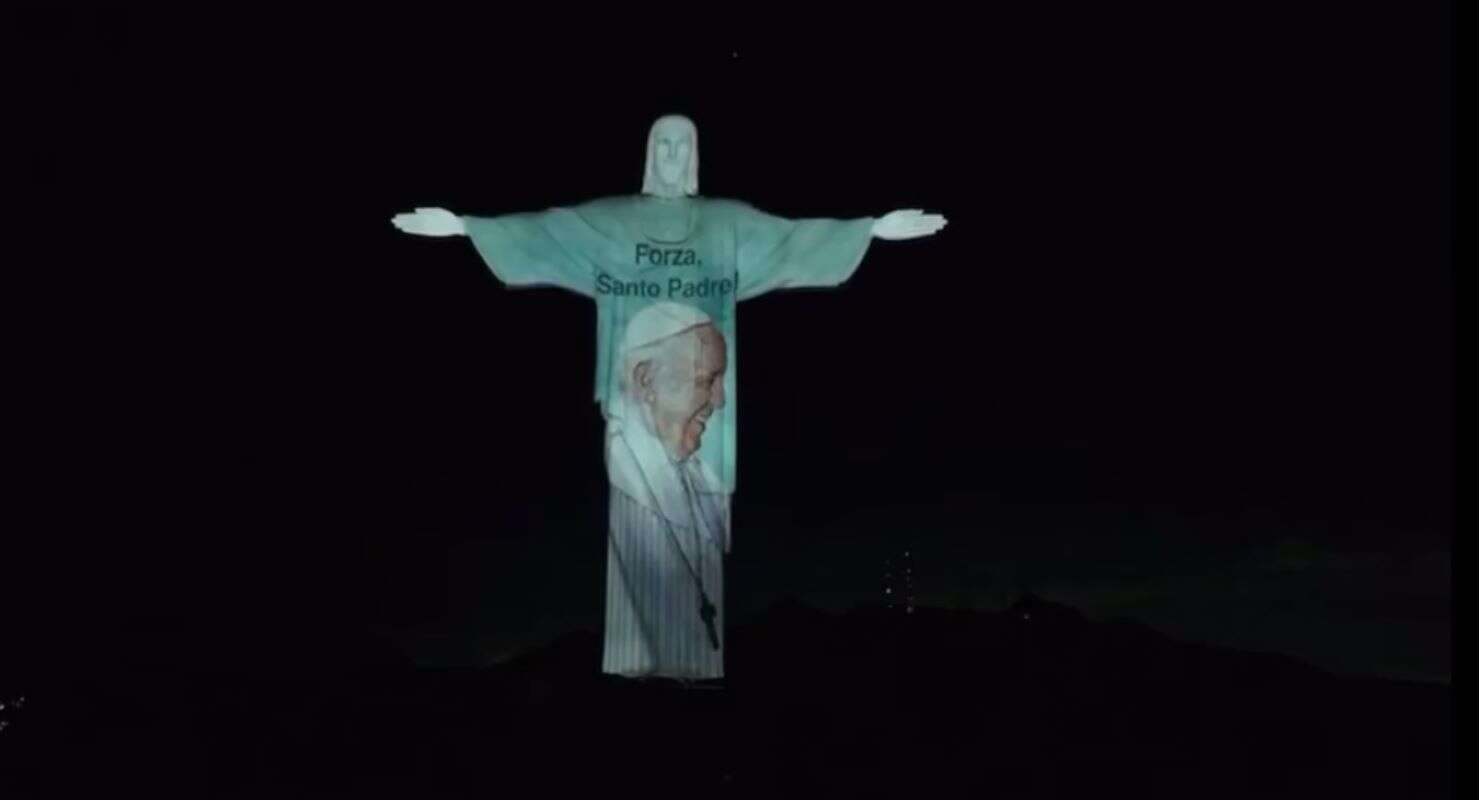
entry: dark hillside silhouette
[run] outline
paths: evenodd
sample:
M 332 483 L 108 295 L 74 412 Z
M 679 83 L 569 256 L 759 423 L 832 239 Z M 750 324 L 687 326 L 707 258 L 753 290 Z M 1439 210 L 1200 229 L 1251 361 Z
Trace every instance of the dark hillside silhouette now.
M 1047 797 L 1109 792 L 1126 797 L 1352 796 L 1444 796 L 1452 788 L 1451 691 L 1448 687 L 1336 676 L 1280 655 L 1249 653 L 1177 641 L 1131 621 L 1093 622 L 1074 609 L 1027 595 L 1003 612 L 871 607 L 835 616 L 790 598 L 730 630 L 729 674 L 722 686 L 620 680 L 599 674 L 600 639 L 594 631 L 576 631 L 490 670 L 416 670 L 365 643 L 339 664 L 228 670 L 134 667 L 130 672 L 8 677 L 8 694 L 28 698 L 0 739 L 0 780 L 7 797 L 139 789 L 152 795 L 274 797 L 299 789 L 371 797 L 426 797 L 643 786 L 643 794 L 742 797 Z

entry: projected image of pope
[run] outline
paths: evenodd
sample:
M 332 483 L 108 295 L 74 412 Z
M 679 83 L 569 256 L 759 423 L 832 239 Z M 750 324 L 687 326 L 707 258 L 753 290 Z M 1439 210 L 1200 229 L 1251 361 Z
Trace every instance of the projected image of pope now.
M 724 384 L 728 361 L 724 337 L 703 310 L 676 303 L 658 301 L 633 315 L 622 337 L 619 352 L 618 395 L 608 411 L 606 459 L 611 488 L 604 672 L 629 676 L 654 676 L 700 679 L 722 675 L 722 561 L 729 535 L 729 503 L 722 481 L 699 454 L 707 426 L 725 402 Z

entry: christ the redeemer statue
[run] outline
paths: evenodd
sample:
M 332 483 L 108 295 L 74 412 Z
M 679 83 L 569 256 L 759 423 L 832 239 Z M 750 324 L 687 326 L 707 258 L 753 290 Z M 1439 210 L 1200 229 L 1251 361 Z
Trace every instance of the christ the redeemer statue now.
M 931 235 L 946 226 L 945 218 L 915 210 L 894 211 L 880 218 L 791 220 L 772 216 L 739 201 L 698 197 L 697 129 L 688 118 L 667 115 L 653 123 L 649 136 L 642 193 L 535 212 L 488 217 L 461 216 L 437 207 L 396 215 L 391 222 L 403 232 L 431 236 L 467 235 L 494 275 L 510 286 L 557 286 L 595 299 L 597 308 L 595 395 L 607 424 L 606 467 L 611 484 L 603 672 L 630 677 L 656 676 L 693 680 L 723 678 L 723 557 L 731 548 L 729 500 L 736 487 L 736 303 L 779 288 L 840 286 L 856 270 L 873 238 L 900 240 Z

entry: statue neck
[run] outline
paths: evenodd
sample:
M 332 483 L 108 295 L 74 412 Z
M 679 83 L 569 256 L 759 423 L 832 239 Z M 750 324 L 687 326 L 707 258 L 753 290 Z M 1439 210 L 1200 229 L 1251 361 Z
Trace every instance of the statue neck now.
M 668 197 L 656 195 L 646 195 L 646 213 L 641 214 L 641 223 L 644 235 L 653 241 L 669 243 L 676 243 L 685 241 L 692 236 L 696 223 L 696 206 L 689 202 L 690 198 L 683 195 Z

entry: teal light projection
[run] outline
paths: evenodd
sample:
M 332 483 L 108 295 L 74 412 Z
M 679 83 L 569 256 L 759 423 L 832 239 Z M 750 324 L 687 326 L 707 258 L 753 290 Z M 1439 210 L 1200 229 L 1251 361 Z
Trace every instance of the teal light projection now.
M 436 207 L 396 215 L 391 222 L 407 234 L 468 237 L 493 274 L 508 286 L 554 286 L 595 300 L 598 342 L 593 393 L 606 422 L 605 461 L 610 482 L 610 499 L 603 671 L 614 675 L 699 680 L 723 677 L 723 556 L 731 550 L 730 500 L 737 487 L 736 303 L 777 289 L 839 286 L 859 267 L 872 239 L 903 240 L 931 235 L 946 227 L 945 217 L 915 209 L 895 211 L 878 218 L 793 220 L 774 216 L 739 201 L 698 196 L 697 128 L 686 117 L 671 115 L 656 120 L 649 132 L 642 192 L 540 211 L 487 216 L 458 215 Z

